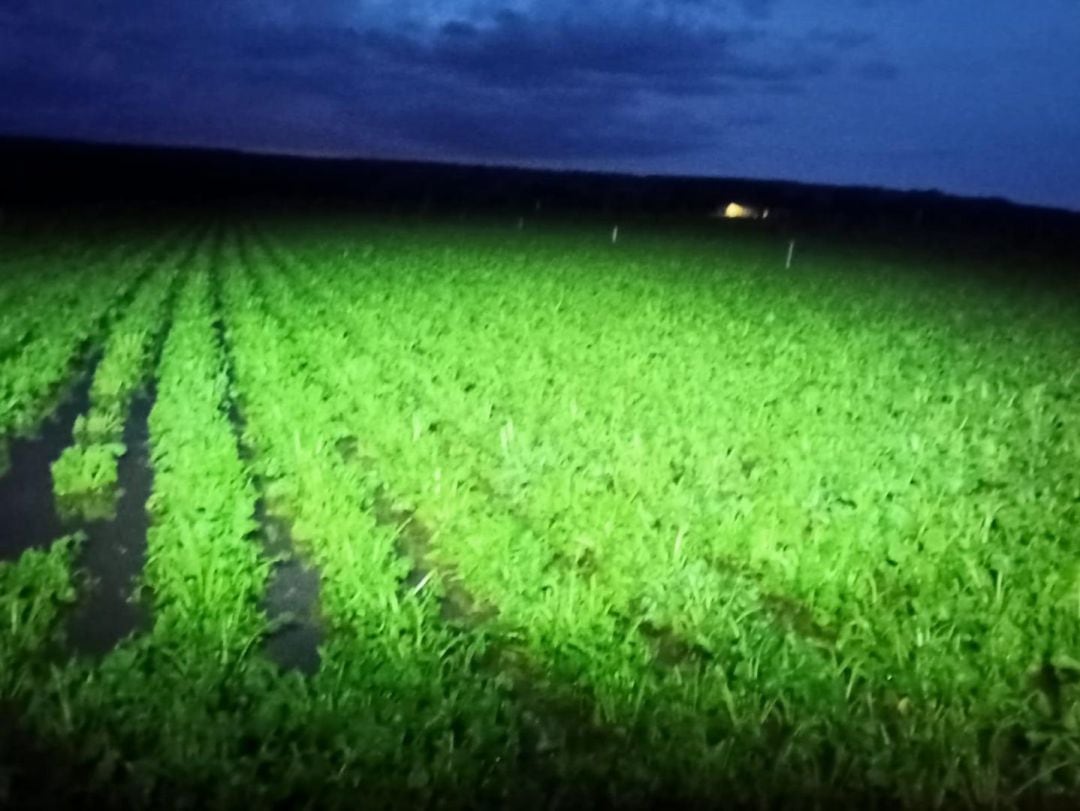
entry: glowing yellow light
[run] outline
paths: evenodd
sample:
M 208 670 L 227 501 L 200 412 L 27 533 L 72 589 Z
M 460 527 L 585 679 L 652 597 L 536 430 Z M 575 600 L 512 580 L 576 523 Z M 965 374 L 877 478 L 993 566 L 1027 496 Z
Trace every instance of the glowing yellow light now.
M 724 210 L 724 217 L 729 218 L 744 219 L 758 219 L 761 215 L 760 210 L 752 207 L 745 206 L 731 201 Z

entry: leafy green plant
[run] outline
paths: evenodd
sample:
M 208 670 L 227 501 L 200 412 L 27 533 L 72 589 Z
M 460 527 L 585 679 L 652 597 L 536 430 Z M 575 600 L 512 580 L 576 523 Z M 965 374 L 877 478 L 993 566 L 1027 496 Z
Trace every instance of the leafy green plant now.
M 95 371 L 90 390 L 91 406 L 88 412 L 77 417 L 73 429 L 73 443 L 52 466 L 54 490 L 60 510 L 68 517 L 92 520 L 113 517 L 118 496 L 116 463 L 126 450 L 121 442 L 130 402 L 148 374 L 153 346 L 162 328 L 163 316 L 176 271 L 174 263 L 166 262 L 155 270 L 138 291 L 132 303 L 119 317 L 107 339 L 103 356 Z
M 122 443 L 107 444 L 78 445 L 67 448 L 51 466 L 54 488 L 60 510 L 67 515 L 82 515 L 90 521 L 110 517 L 114 514 L 117 491 L 117 459 L 125 453 L 126 449 Z
M 29 290 L 4 303 L 25 322 L 16 331 L 22 344 L 18 350 L 2 353 L 0 364 L 0 437 L 30 433 L 56 404 L 57 397 L 85 357 L 86 346 L 97 338 L 103 327 L 115 317 L 129 292 L 136 288 L 146 269 L 166 247 L 166 241 L 133 237 L 133 248 L 121 243 L 106 243 L 103 249 L 84 248 L 86 254 L 81 261 L 55 254 L 50 257 L 51 262 L 72 262 L 85 273 L 54 272 L 37 279 L 31 271 L 25 275 L 33 280 Z
M 0 700 L 7 701 L 25 697 L 34 687 L 46 668 L 46 658 L 60 631 L 59 621 L 64 608 L 74 602 L 75 594 L 71 570 L 74 557 L 84 537 L 76 532 L 58 540 L 45 550 L 32 549 L 23 553 L 17 561 L 0 563 Z
M 226 227 L 193 244 L 159 366 L 150 423 L 154 484 L 143 593 L 153 609 L 153 628 L 100 660 L 46 664 L 69 567 L 30 567 L 16 581 L 0 566 L 0 605 L 20 641 L 6 683 L 46 738 L 74 741 L 100 778 L 129 790 L 136 804 L 351 805 L 360 789 L 371 806 L 548 803 L 553 785 L 588 787 L 564 804 L 633 803 L 651 797 L 829 805 L 894 803 L 910 808 L 1031 803 L 1080 791 L 1080 589 L 1071 540 L 1080 521 L 1080 399 L 1075 302 L 1032 295 L 1007 297 L 936 268 L 901 274 L 915 259 L 806 243 L 798 275 L 776 267 L 774 245 L 755 237 L 625 229 L 618 253 L 581 226 L 552 226 L 521 235 L 493 227 L 276 220 L 262 230 Z M 146 378 L 167 267 L 114 325 L 93 389 L 94 406 L 55 469 L 57 488 L 108 481 L 128 400 Z M 258 547 L 256 514 L 260 495 L 318 573 L 326 637 L 312 678 L 277 671 L 259 650 L 271 628 L 262 607 L 274 561 Z M 28 378 L 15 410 L 40 387 Z M 22 326 L 0 340 L 26 341 Z

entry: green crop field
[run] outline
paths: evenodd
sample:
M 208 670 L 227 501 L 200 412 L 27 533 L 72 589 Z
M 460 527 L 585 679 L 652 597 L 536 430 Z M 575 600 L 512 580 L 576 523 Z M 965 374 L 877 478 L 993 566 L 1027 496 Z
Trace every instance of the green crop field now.
M 887 807 L 1032 806 L 1080 797 L 1080 300 L 1074 286 L 1025 284 L 1016 260 L 933 259 L 913 249 L 802 238 L 786 270 L 787 237 L 751 227 L 679 228 L 624 224 L 613 245 L 609 224 L 416 221 L 339 217 L 135 228 L 118 224 L 0 241 L 0 467 L 15 490 L 30 479 L 19 466 L 43 435 L 71 432 L 41 468 L 52 524 L 42 539 L 0 512 L 0 805 L 34 799 L 156 807 L 628 807 L 652 803 Z M 141 617 L 104 649 L 87 651 L 70 616 L 101 590 L 113 556 L 137 555 L 138 564 L 118 603 L 137 603 Z M 140 447 L 150 496 L 133 507 L 124 465 Z M 148 523 L 143 549 L 109 547 L 131 514 Z M 127 436 L 140 402 L 148 413 L 142 446 Z M 88 626 L 110 624 L 109 609 L 92 610 Z

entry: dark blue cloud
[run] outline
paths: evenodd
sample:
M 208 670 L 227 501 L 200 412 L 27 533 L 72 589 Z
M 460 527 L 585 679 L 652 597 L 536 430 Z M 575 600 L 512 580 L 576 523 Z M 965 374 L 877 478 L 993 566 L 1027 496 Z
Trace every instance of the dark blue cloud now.
M 636 158 L 680 153 L 719 142 L 733 128 L 764 120 L 761 115 L 684 116 L 674 127 L 665 110 L 759 90 L 798 92 L 805 83 L 834 69 L 839 46 L 816 35 L 776 46 L 759 30 L 682 22 L 666 16 L 617 18 L 523 13 L 504 8 L 471 19 L 455 18 L 421 27 L 410 21 L 356 18 L 337 26 L 311 16 L 286 24 L 247 19 L 243 25 L 223 25 L 212 15 L 189 14 L 157 28 L 144 8 L 111 0 L 108 13 L 84 28 L 46 10 L 7 22 L 9 40 L 33 33 L 52 42 L 36 42 L 24 61 L 7 67 L 9 82 L 49 124 L 59 123 L 66 109 L 86 123 L 98 119 L 114 131 L 117 101 L 159 111 L 158 121 L 174 120 L 178 108 L 218 137 L 229 135 L 220 119 L 235 120 L 238 109 L 270 123 L 261 132 L 279 140 L 317 128 L 322 149 L 338 141 L 338 150 L 412 146 L 430 153 L 500 159 Z M 83 52 L 79 60 L 35 60 L 34 53 L 53 52 Z M 103 67 L 95 77 L 86 75 L 87 53 Z M 240 122 L 235 133 L 241 145 L 254 127 Z M 288 124 L 288 111 L 296 110 L 298 121 Z M 2 121 L 18 120 L 9 110 Z
M 981 171 L 985 191 L 1057 199 L 1080 186 L 1080 170 L 1067 162 L 1080 131 L 1080 103 L 1068 89 L 1080 86 L 1075 49 L 1066 49 L 1069 1 L 1051 0 L 1021 16 L 1003 0 L 959 0 L 947 10 L 912 0 L 852 0 L 827 6 L 805 0 L 630 0 L 617 6 L 598 0 L 476 0 L 436 3 L 270 0 L 194 0 L 169 7 L 133 0 L 101 0 L 84 7 L 61 0 L 7 0 L 0 10 L 0 131 L 357 154 L 524 162 L 686 173 L 771 175 L 804 179 L 950 186 L 968 192 Z M 1000 156 L 983 164 L 980 151 L 998 152 L 1024 146 L 1026 173 L 1002 174 Z M 981 146 L 958 134 L 968 132 L 987 141 Z
M 448 72 L 483 86 L 502 86 L 514 88 L 576 86 L 585 81 L 644 88 L 658 87 L 668 93 L 711 91 L 725 80 L 766 81 L 793 81 L 809 79 L 827 72 L 834 63 L 832 49 L 806 42 L 789 51 L 761 54 L 754 53 L 763 36 L 754 31 L 713 28 L 690 28 L 671 21 L 656 21 L 646 26 L 623 20 L 532 20 L 504 11 L 484 26 L 451 20 L 430 36 L 371 28 L 364 31 L 363 46 L 380 59 L 403 68 Z
M 740 4 L 744 11 L 750 16 L 756 19 L 763 20 L 771 17 L 779 0 L 740 0 Z
M 899 77 L 900 71 L 896 65 L 886 60 L 880 59 L 872 59 L 862 63 L 857 66 L 857 74 L 862 78 L 873 81 L 890 81 Z
M 847 51 L 862 48 L 873 43 L 876 38 L 872 32 L 850 28 L 832 29 L 815 28 L 809 32 L 808 38 L 812 41 L 831 46 L 842 51 Z

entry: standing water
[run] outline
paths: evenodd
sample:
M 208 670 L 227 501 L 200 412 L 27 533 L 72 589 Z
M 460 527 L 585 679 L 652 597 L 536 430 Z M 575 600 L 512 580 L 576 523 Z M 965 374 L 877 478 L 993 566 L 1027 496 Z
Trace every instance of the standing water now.
M 125 637 L 148 626 L 148 611 L 133 595 L 135 583 L 145 564 L 149 518 L 145 506 L 152 490 L 153 473 L 149 460 L 149 441 L 148 420 L 154 396 L 142 395 L 132 402 L 124 433 L 125 452 L 118 463 L 118 482 L 121 490 L 115 517 L 109 520 L 94 521 L 85 526 L 86 542 L 82 547 L 78 565 L 86 580 L 85 588 L 80 590 L 80 598 L 69 619 L 69 638 L 74 649 L 84 654 L 99 655 L 106 653 Z
M 50 466 L 71 443 L 75 418 L 89 408 L 89 392 L 97 357 L 88 364 L 88 369 L 79 376 L 53 413 L 44 420 L 37 434 L 33 437 L 16 439 L 10 444 L 8 469 L 0 478 L 0 560 L 16 560 L 26 549 L 47 547 L 72 528 L 63 523 L 54 503 Z

